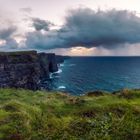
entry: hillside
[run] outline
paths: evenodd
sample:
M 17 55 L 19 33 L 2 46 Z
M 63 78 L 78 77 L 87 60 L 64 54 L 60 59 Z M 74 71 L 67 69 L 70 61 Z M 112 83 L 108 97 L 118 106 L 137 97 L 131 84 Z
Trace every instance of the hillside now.
M 116 92 L 114 94 L 98 92 L 93 92 L 89 93 L 84 96 L 72 96 L 64 93 L 54 92 L 38 91 L 34 91 L 19 89 L 20 90 L 12 89 L 0 89 L 0 140 L 123 140 L 140 140 L 140 90 L 124 90 Z

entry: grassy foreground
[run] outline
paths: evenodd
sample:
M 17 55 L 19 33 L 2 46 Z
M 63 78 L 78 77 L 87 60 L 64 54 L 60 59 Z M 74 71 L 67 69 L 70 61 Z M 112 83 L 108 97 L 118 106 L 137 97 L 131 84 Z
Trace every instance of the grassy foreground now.
M 39 91 L 33 92 L 33 91 L 18 89 L 20 90 L 12 89 L 0 89 L 0 140 L 140 140 L 140 90 L 124 90 L 119 92 L 115 94 L 101 94 L 98 97 L 97 94 L 91 93 L 87 95 L 78 97 L 56 92 L 50 93 L 43 91 Z

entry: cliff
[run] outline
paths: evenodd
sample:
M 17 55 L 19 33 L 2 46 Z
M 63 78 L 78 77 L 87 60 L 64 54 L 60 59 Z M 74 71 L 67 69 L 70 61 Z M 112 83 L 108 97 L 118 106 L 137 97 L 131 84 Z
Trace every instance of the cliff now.
M 45 77 L 43 76 L 48 77 L 49 77 L 49 72 L 54 72 L 58 71 L 58 68 L 56 59 L 55 54 L 51 53 L 39 53 L 38 55 L 40 67 L 41 73 L 41 77 Z
M 49 77 L 49 73 L 51 72 L 55 72 L 58 70 L 55 54 L 38 53 L 35 51 L 26 51 L 22 52 L 1 52 L 0 55 L 0 87 L 8 87 L 23 88 L 35 90 L 40 88 L 39 85 L 39 83 L 44 76 L 47 77 Z
M 65 59 L 69 59 L 70 57 L 71 56 L 66 56 L 56 55 L 56 62 L 59 63 L 63 63 Z

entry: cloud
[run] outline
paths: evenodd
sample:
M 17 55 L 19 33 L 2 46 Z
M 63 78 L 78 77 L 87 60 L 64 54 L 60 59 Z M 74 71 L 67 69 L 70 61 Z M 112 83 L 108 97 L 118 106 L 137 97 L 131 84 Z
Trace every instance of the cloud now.
M 119 55 L 122 49 L 123 50 L 122 54 L 126 53 L 131 54 L 131 53 L 136 54 L 140 52 L 134 50 L 140 50 L 138 46 L 139 46 L 140 42 L 140 17 L 136 13 L 124 10 L 116 10 L 114 9 L 106 11 L 100 11 L 102 10 L 95 11 L 88 8 L 81 8 L 77 9 L 68 11 L 66 18 L 65 16 L 65 21 L 63 25 L 57 29 L 56 28 L 52 28 L 53 24 L 49 21 L 38 18 L 28 18 L 28 20 L 32 22 L 32 26 L 36 30 L 30 30 L 22 37 L 26 37 L 22 41 L 17 44 L 16 40 L 17 27 L 12 24 L 11 26 L 8 21 L 7 25 L 0 23 L 1 27 L 0 28 L 0 42 L 2 42 L 0 45 L 1 48 L 10 49 L 20 48 L 41 50 L 45 50 L 50 51 L 49 50 L 55 49 L 57 54 L 59 49 L 64 53 L 71 55 L 77 55 L 83 54 L 92 55 L 101 55 L 103 54 L 108 55 L 115 54 Z M 79 46 L 82 48 L 75 48 Z
M 52 23 L 46 20 L 43 20 L 39 18 L 32 18 L 32 23 L 33 21 L 32 26 L 38 31 L 43 30 L 48 31 L 51 25 L 54 25 Z
M 14 26 L 10 26 L 12 27 L 2 28 L 4 29 L 0 28 L 0 39 L 1 39 L 5 40 L 9 38 L 16 32 L 17 28 Z
M 25 12 L 29 14 L 33 11 L 32 10 L 30 7 L 24 7 L 26 8 L 21 8 L 20 11 Z
M 90 48 L 82 47 L 64 48 L 66 49 L 62 48 L 49 50 L 47 50 L 47 52 L 59 54 L 58 55 L 78 56 L 139 56 L 140 54 L 140 44 L 126 44 L 120 47 L 118 47 L 114 49 L 110 49 L 102 47 L 94 47 Z
M 103 46 L 122 43 L 136 43 L 140 41 L 140 18 L 136 16 L 136 14 L 132 12 L 126 11 L 127 10 L 119 11 L 114 9 L 109 11 L 100 11 L 100 10 L 96 12 L 88 8 L 86 9 L 71 10 L 66 18 L 66 22 L 61 32 L 63 31 L 64 37 L 62 38 L 66 39 L 67 44 L 69 45 L 69 44 L 73 46 L 88 46 L 86 47 L 105 45 Z
M 6 38 L 8 39 L 4 40 L 2 44 L 0 44 L 0 50 L 3 51 L 9 51 L 14 49 L 18 49 L 18 44 L 14 38 Z
M 60 38 L 59 39 L 58 31 L 54 30 L 52 31 L 51 29 L 51 31 L 43 33 L 40 31 L 38 31 L 30 32 L 26 34 L 26 38 L 25 45 L 30 48 L 36 49 L 40 50 L 38 49 L 48 49 L 61 48 L 65 48 L 64 44 L 64 40 Z
M 6 51 L 10 49 L 14 49 L 18 47 L 18 44 L 14 38 L 14 34 L 15 36 L 17 32 L 17 28 L 14 24 L 13 26 L 13 22 L 11 20 L 4 18 L 6 17 L 1 17 L 0 26 L 0 50 Z
M 121 44 L 127 44 L 125 43 L 132 44 L 139 43 L 140 41 L 140 17 L 137 16 L 136 13 L 124 10 L 116 10 L 114 9 L 106 11 L 100 11 L 102 10 L 95 11 L 88 8 L 80 8 L 78 9 L 69 11 L 67 16 L 66 16 L 64 25 L 61 28 L 57 30 L 51 30 L 49 31 L 49 23 L 43 20 L 38 19 L 34 19 L 34 20 L 33 24 L 37 31 L 30 33 L 27 34 L 27 38 L 26 45 L 32 48 L 41 49 L 65 48 L 67 48 L 79 46 L 83 46 L 89 48 L 94 46 L 95 47 L 101 47 L 101 46 L 109 49 L 111 48 L 118 47 L 120 43 Z M 42 29 L 48 31 L 48 32 L 47 33 L 35 32 L 42 30 Z

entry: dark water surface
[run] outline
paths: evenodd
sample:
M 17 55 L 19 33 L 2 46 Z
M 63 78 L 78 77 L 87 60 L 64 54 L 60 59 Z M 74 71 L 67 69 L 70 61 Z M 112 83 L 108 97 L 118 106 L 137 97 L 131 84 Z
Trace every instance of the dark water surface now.
M 114 91 L 119 90 L 123 88 L 140 88 L 140 57 L 72 57 L 71 59 L 67 59 L 64 64 L 61 64 L 60 68 L 58 73 L 55 73 L 51 75 L 51 80 L 50 78 L 49 85 L 50 89 L 64 91 L 72 93 L 70 94 L 79 95 L 89 91 L 97 90 Z

